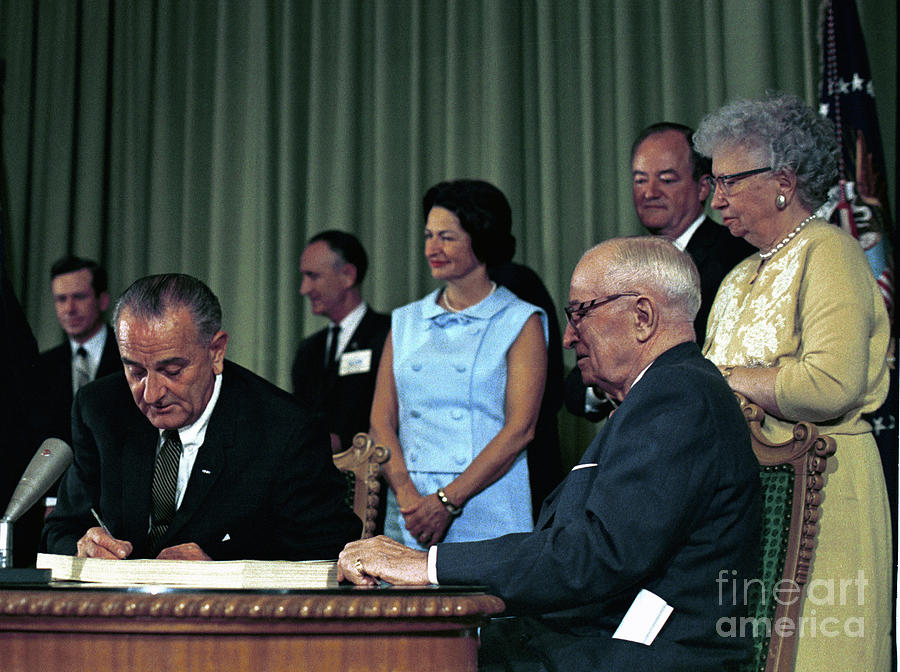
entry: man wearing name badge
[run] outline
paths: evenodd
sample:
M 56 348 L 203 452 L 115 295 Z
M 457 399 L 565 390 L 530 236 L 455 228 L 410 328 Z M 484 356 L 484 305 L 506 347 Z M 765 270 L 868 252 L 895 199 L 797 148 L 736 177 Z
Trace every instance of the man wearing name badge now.
M 362 300 L 361 285 L 367 270 L 367 255 L 359 240 L 350 233 L 336 230 L 327 230 L 312 237 L 301 256 L 300 269 L 302 276 L 300 294 L 309 298 L 313 314 L 327 316 L 330 325 L 300 342 L 292 369 L 293 392 L 296 396 L 318 410 L 323 415 L 332 440 L 332 449 L 336 452 L 349 447 L 355 434 L 368 431 L 370 414 L 378 365 L 390 325 L 390 316 L 375 312 Z
M 632 144 L 632 182 L 635 211 L 644 228 L 652 235 L 667 239 L 690 255 L 698 269 L 701 282 L 701 304 L 694 321 L 696 340 L 701 347 L 704 342 L 708 314 L 722 279 L 737 263 L 757 251 L 742 239 L 732 236 L 727 228 L 706 217 L 704 209 L 710 191 L 703 177 L 711 172 L 710 160 L 694 150 L 692 140 L 693 130 L 687 126 L 670 122 L 660 122 L 644 128 Z M 578 370 L 574 368 L 566 380 L 565 403 L 571 413 L 595 422 L 605 418 L 612 406 L 605 395 L 582 384 Z
M 81 386 L 95 379 L 121 370 L 121 364 L 113 330 L 102 318 L 110 303 L 105 269 L 92 260 L 67 255 L 56 261 L 51 268 L 51 290 L 58 321 L 66 336 L 63 343 L 41 354 L 41 375 L 48 396 L 46 410 L 49 435 L 71 443 L 71 410 L 74 394 Z
M 221 330 L 221 309 L 217 298 L 204 283 L 188 275 L 168 274 L 140 278 L 122 295 L 115 309 L 114 324 L 124 372 L 92 382 L 77 392 L 72 412 L 74 462 L 60 482 L 57 504 L 44 526 L 43 541 L 48 552 L 86 557 L 115 558 L 306 560 L 333 558 L 347 540 L 359 537 L 362 524 L 345 503 L 346 481 L 333 465 L 326 429 L 289 394 L 225 358 L 229 334 Z
M 564 345 L 574 350 L 585 384 L 598 386 L 618 404 L 579 462 L 544 503 L 534 530 L 476 542 L 434 544 L 427 552 L 410 549 L 384 536 L 349 543 L 339 556 L 338 577 L 363 585 L 380 579 L 397 585 L 437 584 L 482 586 L 505 601 L 510 618 L 495 619 L 482 629 L 478 663 L 481 670 L 593 670 L 631 672 L 635 670 L 711 672 L 734 669 L 750 654 L 751 637 L 741 637 L 731 625 L 746 613 L 742 597 L 745 580 L 755 576 L 758 554 L 760 511 L 758 464 L 751 450 L 748 428 L 732 391 L 694 341 L 692 322 L 700 303 L 699 277 L 690 257 L 662 238 L 638 237 L 608 240 L 585 253 L 571 280 Z

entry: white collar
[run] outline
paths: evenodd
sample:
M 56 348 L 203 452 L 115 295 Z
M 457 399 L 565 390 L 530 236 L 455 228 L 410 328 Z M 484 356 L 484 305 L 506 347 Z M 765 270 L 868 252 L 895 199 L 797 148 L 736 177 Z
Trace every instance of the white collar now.
M 339 324 L 342 333 L 352 334 L 356 329 L 361 321 L 367 309 L 367 305 L 365 301 L 362 301 L 342 319 Z M 333 321 L 328 324 L 335 324 Z
M 634 387 L 643 376 L 652 364 L 652 362 L 646 366 L 638 375 L 634 380 L 629 388 L 629 394 Z
M 690 240 L 694 233 L 700 225 L 705 217 L 705 213 L 701 212 L 700 216 L 694 220 L 692 224 L 675 239 L 672 242 L 675 247 L 684 252 Z
M 340 328 L 336 351 L 336 357 L 340 357 L 346 348 L 349 342 L 362 320 L 367 310 L 367 304 L 363 301 L 342 319 L 339 324 Z M 330 322 L 329 326 L 336 323 Z
M 107 337 L 107 331 L 105 322 L 98 331 L 93 336 L 83 343 L 79 344 L 73 339 L 69 338 L 69 342 L 73 358 L 79 347 L 83 347 L 87 351 L 89 359 L 93 364 L 98 364 L 102 356 Z
M 214 388 L 211 396 L 201 416 L 193 423 L 178 429 L 179 437 L 186 450 L 188 446 L 199 447 L 203 442 L 210 418 L 219 397 L 222 384 L 223 374 L 217 374 L 215 377 Z M 160 430 L 160 437 L 161 435 L 164 430 Z

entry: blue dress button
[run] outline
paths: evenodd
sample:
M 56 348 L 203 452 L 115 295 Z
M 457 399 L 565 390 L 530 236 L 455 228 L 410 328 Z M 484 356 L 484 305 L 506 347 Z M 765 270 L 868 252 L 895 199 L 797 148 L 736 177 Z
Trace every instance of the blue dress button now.
M 457 465 L 462 465 L 466 464 L 468 460 L 463 456 L 458 456 L 454 459 Z
M 456 420 L 461 420 L 464 416 L 464 414 L 462 410 L 458 409 L 453 409 L 451 412 L 451 417 Z
M 454 367 L 458 372 L 462 373 L 466 371 L 468 367 L 464 364 L 458 363 L 454 365 Z
M 411 364 L 411 367 L 413 371 L 419 371 L 423 368 L 423 364 L 419 362 L 415 362 Z
M 419 418 L 421 417 L 421 413 L 417 410 L 411 410 L 409 415 L 413 418 Z

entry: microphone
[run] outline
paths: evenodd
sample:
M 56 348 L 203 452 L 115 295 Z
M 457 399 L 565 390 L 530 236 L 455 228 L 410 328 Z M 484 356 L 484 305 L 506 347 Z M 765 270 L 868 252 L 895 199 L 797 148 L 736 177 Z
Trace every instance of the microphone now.
M 65 442 L 57 438 L 48 438 L 40 446 L 31 460 L 12 495 L 2 520 L 15 523 L 45 493 L 70 465 L 73 460 L 73 453 L 71 447 Z
M 31 460 L 12 495 L 5 513 L 0 521 L 0 584 L 42 581 L 50 580 L 46 570 L 11 570 L 13 541 L 12 526 L 27 510 L 31 508 L 73 462 L 73 452 L 68 444 L 57 438 L 48 438 L 40 446 Z

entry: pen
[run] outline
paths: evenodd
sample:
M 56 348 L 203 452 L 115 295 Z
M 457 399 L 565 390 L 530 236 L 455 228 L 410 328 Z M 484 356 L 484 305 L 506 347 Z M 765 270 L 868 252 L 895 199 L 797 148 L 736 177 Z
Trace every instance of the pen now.
M 95 509 L 91 508 L 90 510 L 97 522 L 106 534 L 112 537 L 111 533 Z

